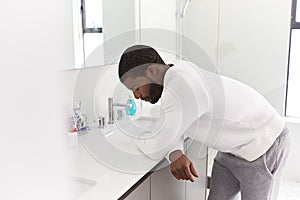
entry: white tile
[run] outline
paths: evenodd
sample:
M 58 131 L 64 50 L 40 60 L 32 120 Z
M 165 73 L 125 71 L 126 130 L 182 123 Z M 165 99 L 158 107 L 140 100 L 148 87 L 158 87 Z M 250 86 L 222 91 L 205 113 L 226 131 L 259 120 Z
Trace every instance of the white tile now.
M 283 180 L 280 187 L 280 191 L 278 200 L 298 200 L 300 196 L 300 179 L 299 181 L 291 180 Z

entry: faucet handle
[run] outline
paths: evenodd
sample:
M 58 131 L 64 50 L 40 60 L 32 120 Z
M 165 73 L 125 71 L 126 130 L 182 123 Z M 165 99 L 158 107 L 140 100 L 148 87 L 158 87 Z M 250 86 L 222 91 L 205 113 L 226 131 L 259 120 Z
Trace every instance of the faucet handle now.
M 105 126 L 105 118 L 100 116 L 99 118 L 98 116 L 98 128 L 104 128 Z
M 117 112 L 117 120 L 122 120 L 124 118 L 124 114 L 123 109 L 119 109 Z

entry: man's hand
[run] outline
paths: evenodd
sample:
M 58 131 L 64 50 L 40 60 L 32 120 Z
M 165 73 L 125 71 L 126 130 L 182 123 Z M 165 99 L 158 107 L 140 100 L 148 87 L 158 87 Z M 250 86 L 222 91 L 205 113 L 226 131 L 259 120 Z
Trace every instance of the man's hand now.
M 198 177 L 198 175 L 194 168 L 193 164 L 192 163 L 180 150 L 177 150 L 173 152 L 169 155 L 171 163 L 170 167 L 172 175 L 178 180 L 189 180 L 192 182 L 194 182 L 193 176 L 196 177 Z

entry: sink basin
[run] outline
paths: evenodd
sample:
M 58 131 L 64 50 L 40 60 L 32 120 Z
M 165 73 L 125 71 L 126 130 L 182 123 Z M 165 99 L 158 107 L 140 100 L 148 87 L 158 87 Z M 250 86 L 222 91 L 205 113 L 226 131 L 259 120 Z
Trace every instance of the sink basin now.
M 80 135 L 80 141 L 83 143 L 87 150 L 94 152 L 99 152 L 99 151 L 103 152 L 103 148 L 110 149 L 110 155 L 114 152 L 120 152 L 118 151 L 126 152 L 132 154 L 140 154 L 136 144 L 138 139 L 139 139 L 145 135 L 150 133 L 156 122 L 158 118 L 140 117 L 135 119 L 126 119 L 115 122 L 117 123 L 113 127 L 109 127 L 105 128 L 107 130 L 101 129 L 92 129 L 86 134 Z
M 70 191 L 72 191 L 71 197 L 73 198 L 71 199 L 76 199 L 93 187 L 97 184 L 97 182 L 90 180 L 78 177 L 70 177 L 69 182 Z
M 157 120 L 156 118 L 140 117 L 134 120 L 125 120 L 119 121 L 116 123 L 117 129 L 109 134 L 106 137 L 109 142 L 117 148 L 123 151 L 125 151 L 129 153 L 140 153 L 140 152 L 135 144 L 138 142 L 136 141 L 145 135 L 145 134 L 150 133 L 154 126 Z
M 127 119 L 121 120 L 116 122 L 116 129 L 121 132 L 122 132 L 127 135 L 135 138 L 138 137 L 138 138 L 143 134 L 146 132 L 151 132 L 151 131 L 155 125 L 155 123 L 157 120 L 157 118 L 141 117 L 134 119 Z
M 80 135 L 80 141 L 84 147 L 92 157 L 101 163 L 111 168 L 123 171 L 130 172 L 139 172 L 144 171 L 145 167 L 153 163 L 138 149 L 137 144 L 137 140 L 146 133 L 149 133 L 155 124 L 155 122 L 158 120 L 154 118 L 142 117 L 132 119 L 127 119 L 121 120 L 116 122 L 115 128 L 107 127 L 113 131 L 108 132 L 104 130 L 96 128 L 92 128 L 87 134 Z

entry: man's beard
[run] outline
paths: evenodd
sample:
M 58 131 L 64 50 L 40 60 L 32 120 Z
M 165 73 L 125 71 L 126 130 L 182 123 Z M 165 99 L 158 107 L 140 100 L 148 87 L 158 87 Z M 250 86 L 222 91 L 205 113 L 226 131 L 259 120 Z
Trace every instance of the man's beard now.
M 148 99 L 149 99 L 151 104 L 154 104 L 158 102 L 161 97 L 163 89 L 163 85 L 158 84 L 154 83 L 153 83 L 148 84 L 150 85 L 149 94 Z

